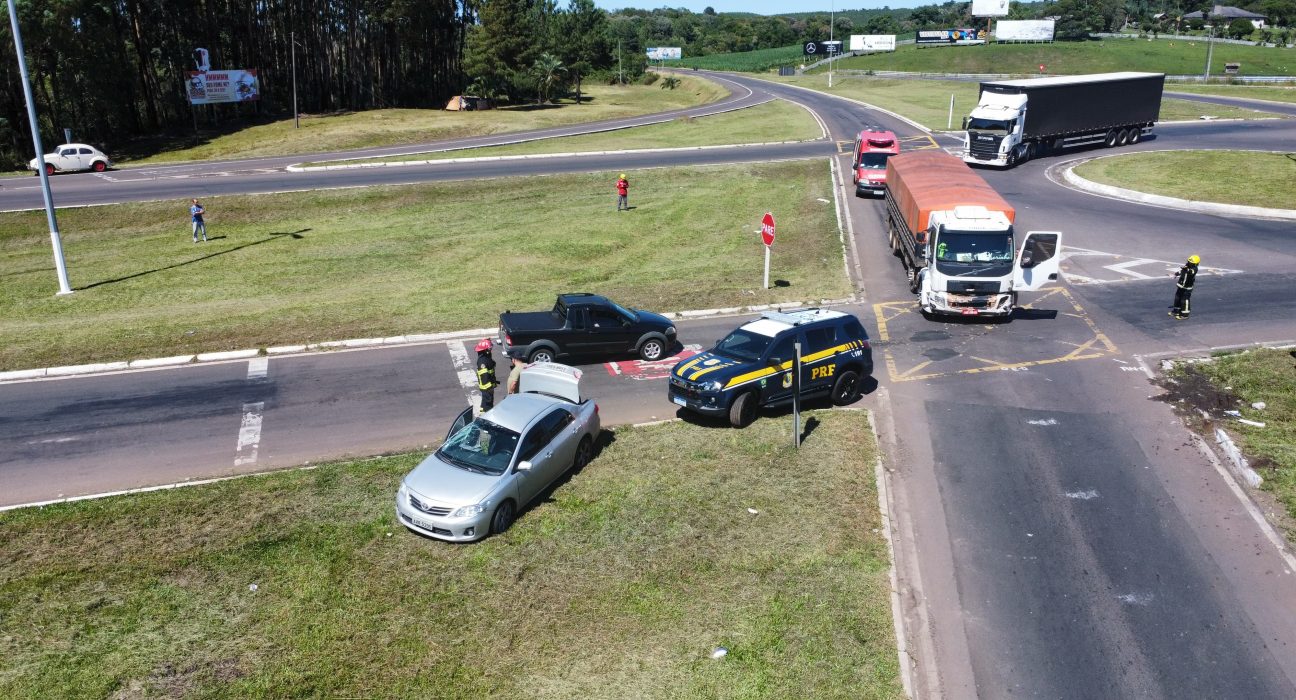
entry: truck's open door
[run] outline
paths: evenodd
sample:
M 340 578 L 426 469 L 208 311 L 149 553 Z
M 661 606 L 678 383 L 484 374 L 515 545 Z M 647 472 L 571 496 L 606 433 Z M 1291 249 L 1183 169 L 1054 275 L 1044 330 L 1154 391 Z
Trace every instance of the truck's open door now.
M 1059 232 L 1033 231 L 1026 234 L 1014 265 L 1014 291 L 1034 291 L 1039 289 L 1050 281 L 1054 281 L 1058 278 L 1062 234 Z

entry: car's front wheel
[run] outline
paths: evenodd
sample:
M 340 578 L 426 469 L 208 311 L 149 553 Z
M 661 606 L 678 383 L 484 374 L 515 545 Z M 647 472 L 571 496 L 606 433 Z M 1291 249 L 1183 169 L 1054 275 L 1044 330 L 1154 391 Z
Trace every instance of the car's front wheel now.
M 659 360 L 664 356 L 665 348 L 665 344 L 662 340 L 655 338 L 650 338 L 641 345 L 639 352 L 641 358 L 646 361 L 654 361 Z
M 850 404 L 858 398 L 860 390 L 859 376 L 856 372 L 849 370 L 841 373 L 837 378 L 832 391 L 832 400 L 835 405 L 842 406 Z
M 736 428 L 743 428 L 753 422 L 756 413 L 757 403 L 755 393 L 749 392 L 736 397 L 729 411 L 729 420 L 732 426 Z
M 571 469 L 573 471 L 578 471 L 588 464 L 592 455 L 592 442 L 591 437 L 587 436 L 582 439 L 577 448 Z
M 514 521 L 516 514 L 516 508 L 513 501 L 507 500 L 498 506 L 491 520 L 491 534 L 499 534 L 507 530 Z

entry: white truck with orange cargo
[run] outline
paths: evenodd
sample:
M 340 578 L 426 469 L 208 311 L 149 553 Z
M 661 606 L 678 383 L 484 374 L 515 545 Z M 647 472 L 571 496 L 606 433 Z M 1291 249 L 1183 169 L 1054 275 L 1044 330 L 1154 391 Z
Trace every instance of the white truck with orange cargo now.
M 1018 292 L 1037 290 L 1058 276 L 1061 233 L 1034 231 L 1023 236 L 1019 247 L 1014 230 L 1015 209 L 959 158 L 940 150 L 919 150 L 893 156 L 888 160 L 885 195 L 887 228 L 890 245 L 906 269 L 910 292 L 916 292 L 922 314 L 1010 316 L 1016 307 Z

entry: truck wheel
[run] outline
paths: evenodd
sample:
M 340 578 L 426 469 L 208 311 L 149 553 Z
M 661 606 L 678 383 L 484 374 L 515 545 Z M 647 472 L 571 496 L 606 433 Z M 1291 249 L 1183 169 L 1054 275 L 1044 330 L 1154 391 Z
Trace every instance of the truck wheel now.
M 756 395 L 752 392 L 748 392 L 736 397 L 729 411 L 729 420 L 732 426 L 736 428 L 744 428 L 754 420 L 756 411 Z
M 832 402 L 838 406 L 848 405 L 856 400 L 859 396 L 859 375 L 853 371 L 845 371 L 837 377 L 831 396 Z
M 894 254 L 899 252 L 899 246 L 894 230 L 888 230 L 888 239 L 889 245 Z
M 528 360 L 530 364 L 554 362 L 554 352 L 550 349 L 546 347 L 542 347 L 532 351 L 529 356 Z
M 1034 141 L 1028 145 L 1026 153 L 1026 160 L 1032 160 L 1036 158 L 1038 154 L 1038 148 L 1036 143 Z
M 1118 131 L 1114 129 L 1107 132 L 1104 144 L 1107 147 L 1113 147 L 1116 145 L 1118 138 Z
M 1012 168 L 1018 163 L 1017 149 L 1013 148 L 1015 149 L 1010 150 L 1007 156 L 1007 167 Z
M 910 293 L 918 293 L 919 289 L 919 280 L 916 268 L 909 267 L 911 268 L 907 268 L 908 285 Z
M 665 349 L 665 345 L 663 341 L 657 338 L 650 338 L 643 343 L 640 347 L 639 352 L 640 357 L 646 361 L 653 361 L 660 360 L 664 354 Z
M 1136 127 L 1130 130 L 1128 143 L 1131 145 L 1137 144 L 1141 141 L 1142 131 L 1141 127 Z
M 1127 144 L 1129 140 L 1129 130 L 1125 129 L 1120 131 L 1117 137 L 1117 146 L 1123 146 Z

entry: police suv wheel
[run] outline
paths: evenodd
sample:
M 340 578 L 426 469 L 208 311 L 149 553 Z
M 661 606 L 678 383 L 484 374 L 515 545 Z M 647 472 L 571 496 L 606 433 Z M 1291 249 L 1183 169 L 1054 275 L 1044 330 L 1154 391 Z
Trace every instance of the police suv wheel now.
M 646 361 L 655 361 L 661 359 L 664 354 L 665 346 L 661 339 L 651 338 L 643 343 L 640 348 L 639 353 L 641 358 Z
M 756 398 L 753 393 L 749 392 L 740 395 L 734 401 L 729 410 L 729 420 L 732 426 L 736 428 L 744 428 L 754 420 L 756 411 Z
M 840 373 L 835 383 L 832 392 L 832 401 L 835 405 L 842 406 L 852 403 L 859 397 L 860 389 L 859 375 L 855 372 L 850 370 Z

